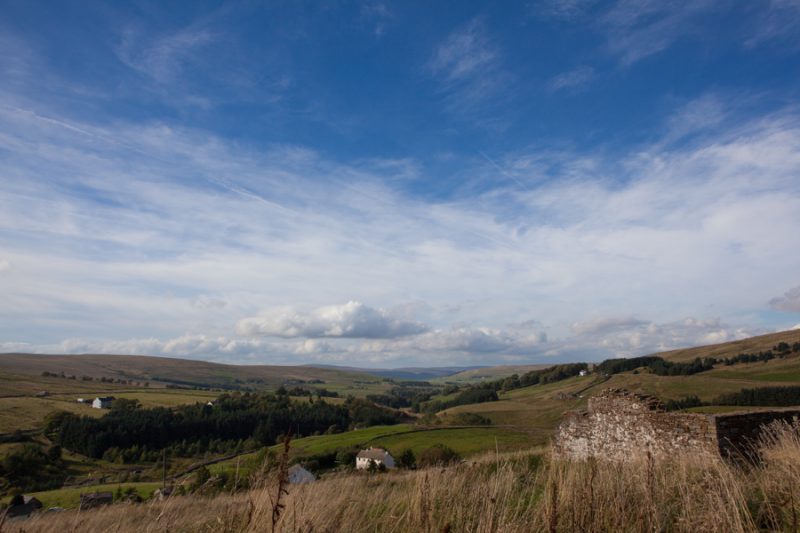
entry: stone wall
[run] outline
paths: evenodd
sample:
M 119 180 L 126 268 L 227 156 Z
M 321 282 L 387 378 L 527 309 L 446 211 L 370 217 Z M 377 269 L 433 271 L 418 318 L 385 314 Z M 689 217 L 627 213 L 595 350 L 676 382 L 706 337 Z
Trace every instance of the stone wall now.
M 612 460 L 623 460 L 650 452 L 654 457 L 722 453 L 726 455 L 746 448 L 748 443 L 757 438 L 764 425 L 776 420 L 790 420 L 800 415 L 799 411 L 755 412 L 721 415 L 710 415 L 695 413 L 667 413 L 658 399 L 618 389 L 609 389 L 590 399 L 588 411 L 568 412 L 556 432 L 553 441 L 553 451 L 556 456 L 568 458 L 584 459 L 590 456 Z
M 714 416 L 720 453 L 724 456 L 735 454 L 743 454 L 747 455 L 751 453 L 753 443 L 757 441 L 765 427 L 776 422 L 797 422 L 800 418 L 800 411 L 794 409 L 723 414 Z

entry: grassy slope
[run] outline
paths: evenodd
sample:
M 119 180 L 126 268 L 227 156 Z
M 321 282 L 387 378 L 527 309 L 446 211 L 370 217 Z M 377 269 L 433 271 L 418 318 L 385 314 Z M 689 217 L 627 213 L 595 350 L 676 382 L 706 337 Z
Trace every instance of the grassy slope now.
M 497 425 L 508 425 L 529 434 L 533 444 L 546 443 L 565 411 L 585 407 L 588 398 L 609 387 L 623 388 L 656 396 L 664 400 L 681 398 L 690 395 L 697 395 L 701 400 L 710 401 L 720 394 L 739 391 L 744 388 L 800 384 L 800 355 L 772 361 L 729 366 L 719 365 L 710 371 L 690 376 L 657 376 L 647 372 L 618 374 L 603 382 L 592 386 L 596 376 L 578 377 L 542 386 L 538 385 L 499 394 L 501 401 L 461 406 L 441 412 L 440 417 L 461 412 L 476 413 L 489 418 Z M 731 357 L 743 352 L 749 353 L 767 350 L 780 342 L 794 343 L 800 341 L 800 331 L 788 331 L 724 344 L 667 352 L 659 355 L 671 360 L 680 361 L 692 360 L 696 357 Z M 731 410 L 727 408 L 705 407 L 704 412 L 722 412 Z M 569 393 L 581 392 L 581 397 L 570 397 Z M 567 393 L 566 399 L 557 393 Z
M 711 371 L 690 376 L 663 377 L 644 372 L 617 374 L 604 382 L 590 386 L 595 379 L 593 375 L 573 378 L 560 382 L 542 386 L 538 385 L 499 394 L 501 401 L 460 406 L 444 411 L 442 415 L 463 412 L 476 413 L 489 418 L 497 425 L 508 425 L 529 433 L 534 444 L 541 444 L 546 442 L 565 411 L 585 407 L 589 397 L 609 387 L 622 388 L 653 395 L 665 400 L 681 398 L 690 395 L 697 395 L 701 400 L 710 401 L 720 394 L 738 391 L 745 388 L 799 384 L 793 377 L 800 372 L 800 356 L 791 359 L 716 368 Z M 585 388 L 580 398 L 557 399 L 558 393 L 575 393 Z

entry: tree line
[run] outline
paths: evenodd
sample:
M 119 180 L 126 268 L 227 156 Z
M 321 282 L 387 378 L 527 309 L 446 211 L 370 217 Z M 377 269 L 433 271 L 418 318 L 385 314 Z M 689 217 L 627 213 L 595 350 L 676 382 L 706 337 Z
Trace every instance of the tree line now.
M 399 413 L 350 396 L 342 405 L 329 404 L 323 400 L 291 401 L 288 396 L 263 393 L 228 393 L 220 396 L 214 405 L 199 404 L 182 406 L 172 409 L 160 407 L 141 408 L 136 401 L 117 399 L 109 413 L 99 419 L 63 412 L 51 417 L 47 425 L 47 434 L 57 445 L 93 458 L 99 458 L 112 448 L 120 451 L 137 449 L 139 454 L 128 454 L 127 461 L 137 461 L 153 451 L 179 445 L 187 449 L 187 444 L 207 442 L 212 440 L 235 442 L 252 438 L 258 445 L 272 445 L 283 435 L 307 436 L 317 433 L 342 431 L 356 427 L 399 423 Z
M 783 407 L 796 406 L 800 405 L 800 386 L 777 386 L 775 387 L 766 387 L 743 389 L 737 392 L 728 393 L 719 395 L 710 401 L 701 401 L 697 395 L 691 395 L 675 400 L 665 401 L 665 407 L 667 411 L 688 409 L 694 407 L 721 405 L 730 406 L 760 406 Z

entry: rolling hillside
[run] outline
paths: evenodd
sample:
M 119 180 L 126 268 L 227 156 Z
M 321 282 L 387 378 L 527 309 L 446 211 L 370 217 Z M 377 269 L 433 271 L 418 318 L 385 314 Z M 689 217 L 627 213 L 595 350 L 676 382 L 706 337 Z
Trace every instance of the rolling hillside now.
M 29 376 L 41 376 L 43 372 L 63 372 L 68 375 L 115 378 L 130 380 L 169 383 L 180 385 L 227 388 L 251 387 L 256 388 L 275 388 L 286 383 L 316 380 L 323 382 L 317 384 L 328 389 L 356 394 L 365 390 L 383 390 L 381 378 L 363 373 L 332 368 L 320 368 L 308 366 L 248 365 L 230 365 L 201 361 L 172 358 L 143 356 L 128 356 L 97 354 L 70 355 L 12 354 L 0 354 L 0 375 Z
M 735 341 L 697 347 L 673 350 L 654 354 L 672 361 L 690 361 L 697 357 L 730 357 L 744 352 L 749 353 L 769 350 L 780 342 L 785 342 L 791 345 L 796 342 L 800 342 L 800 328 L 786 331 L 757 336 Z
M 495 424 L 513 428 L 528 433 L 532 444 L 545 444 L 566 410 L 585 408 L 588 398 L 609 387 L 620 388 L 656 396 L 664 400 L 676 400 L 694 394 L 704 401 L 712 401 L 720 394 L 736 392 L 746 388 L 800 385 L 800 355 L 794 354 L 782 359 L 778 358 L 765 362 L 747 363 L 728 366 L 718 364 L 711 370 L 688 376 L 659 376 L 646 371 L 632 371 L 613 375 L 608 378 L 592 374 L 545 385 L 537 385 L 499 393 L 500 401 L 458 406 L 441 412 L 439 416 L 451 416 L 458 413 L 474 413 L 489 418 Z M 750 353 L 769 350 L 780 342 L 791 344 L 800 341 L 800 331 L 792 330 L 733 342 L 653 354 L 674 361 L 690 361 L 697 357 L 733 357 L 743 352 Z M 701 409 L 708 411 L 721 410 L 712 406 Z
M 504 365 L 489 367 L 482 367 L 464 370 L 453 374 L 441 377 L 431 381 L 442 383 L 447 383 L 464 384 L 475 383 L 486 380 L 491 380 L 503 378 L 516 374 L 521 374 L 535 370 L 539 370 L 553 365 L 546 364 L 531 364 L 529 365 Z

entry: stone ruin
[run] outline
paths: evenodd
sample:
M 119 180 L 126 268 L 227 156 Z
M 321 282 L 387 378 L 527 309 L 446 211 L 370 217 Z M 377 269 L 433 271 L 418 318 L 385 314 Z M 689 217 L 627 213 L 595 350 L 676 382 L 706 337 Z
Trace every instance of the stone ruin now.
M 589 399 L 588 410 L 568 412 L 556 431 L 553 440 L 553 452 L 556 457 L 576 459 L 596 458 L 619 461 L 650 452 L 654 457 L 709 454 L 718 454 L 724 457 L 749 457 L 754 442 L 758 439 L 766 425 L 776 421 L 795 422 L 800 416 L 800 410 L 753 411 L 719 414 L 668 412 L 657 398 L 634 393 L 621 389 L 608 389 Z

